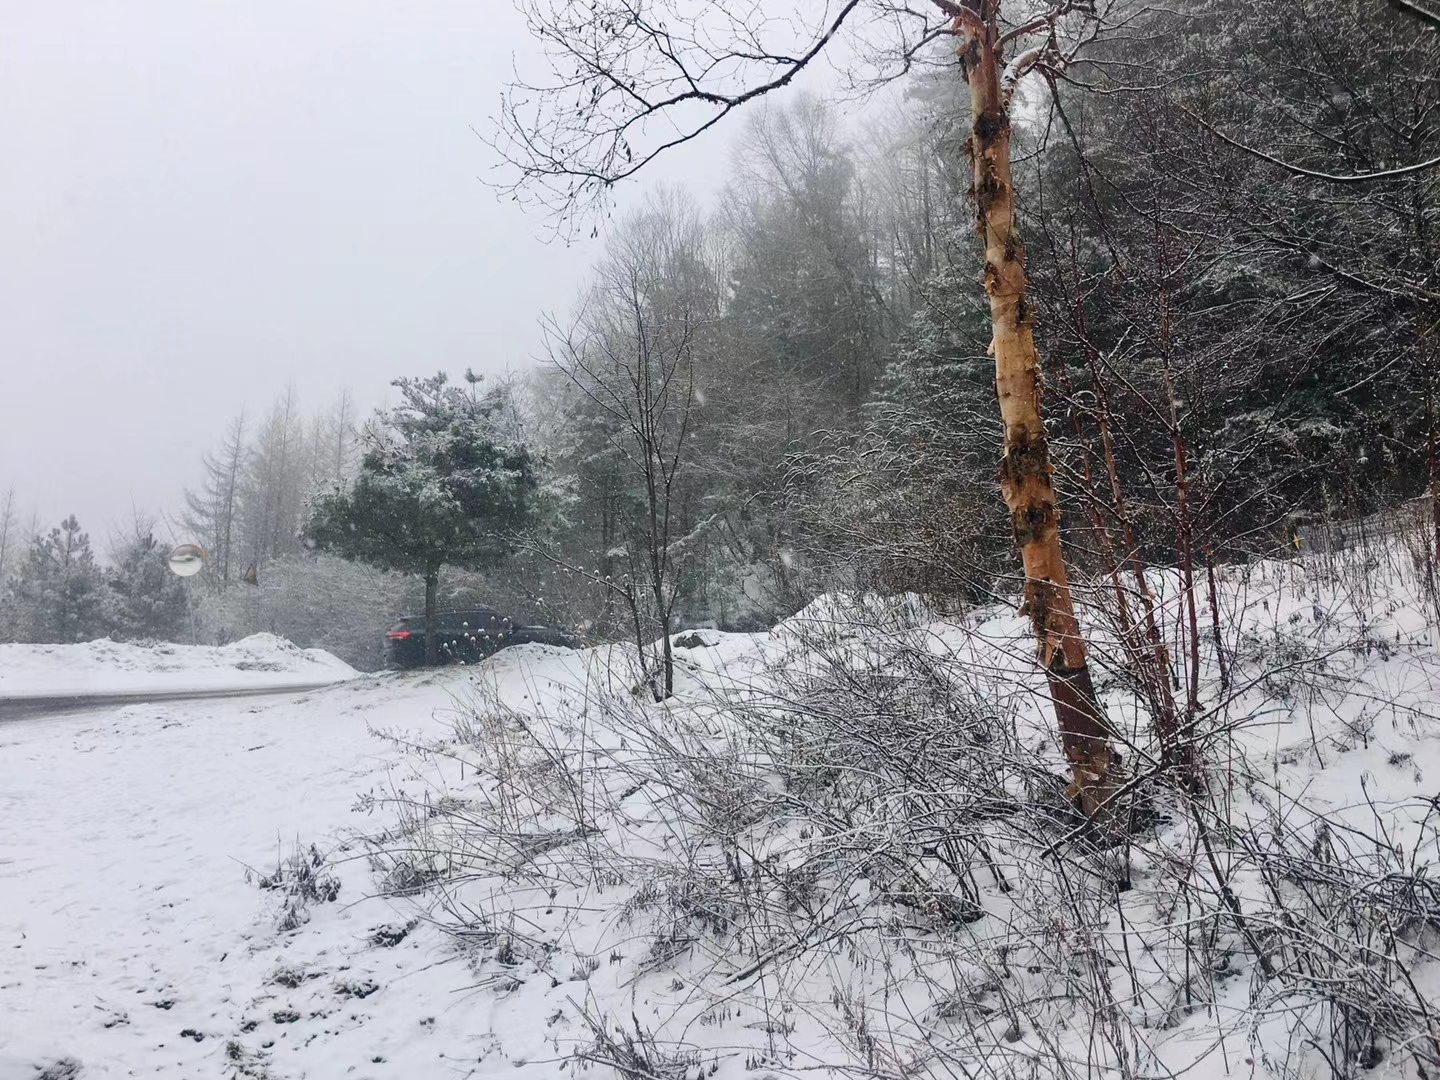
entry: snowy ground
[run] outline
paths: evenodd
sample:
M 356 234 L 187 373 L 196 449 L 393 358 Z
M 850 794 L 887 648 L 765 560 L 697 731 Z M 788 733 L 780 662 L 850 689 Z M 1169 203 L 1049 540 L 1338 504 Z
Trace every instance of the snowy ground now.
M 366 943 L 374 929 L 403 918 L 385 902 L 364 900 L 371 890 L 365 862 L 347 860 L 345 835 L 370 823 L 352 812 L 358 796 L 387 786 L 398 756 L 367 733 L 367 724 L 420 726 L 447 700 L 448 679 L 363 680 L 299 696 L 121 708 L 0 726 L 0 1010 L 0 1079 L 33 1080 L 37 1066 L 68 1058 L 81 1062 L 85 1078 L 135 1075 L 230 1076 L 226 1039 L 244 1037 L 257 1048 L 270 1041 L 279 1064 L 317 1038 L 341 1043 L 295 1074 L 396 1076 L 415 1075 L 414 1064 L 387 1065 L 374 1059 L 419 1046 L 421 1012 L 443 1010 L 454 1000 L 444 993 L 465 981 L 458 969 L 449 988 L 430 980 L 440 998 L 413 998 L 393 982 L 422 964 L 411 945 L 381 950 Z M 315 935 L 276 932 L 284 890 L 261 891 L 255 880 L 315 842 L 342 886 L 335 902 L 315 905 Z M 271 980 L 281 968 L 305 971 L 303 984 L 287 988 Z M 360 997 L 368 979 L 383 990 Z
M 272 634 L 260 633 L 225 646 L 215 647 L 171 644 L 137 645 L 103 639 L 76 645 L 34 645 L 0 644 L 0 698 L 197 691 L 241 690 L 280 686 L 307 686 L 332 683 L 355 677 L 355 669 L 322 650 L 304 650 Z
M 993 868 L 977 874 L 981 915 L 955 914 L 958 889 L 926 855 L 897 871 L 854 849 L 898 834 L 908 819 L 871 813 L 894 794 L 882 786 L 865 806 L 810 791 L 751 730 L 797 682 L 880 659 L 887 634 L 936 658 L 1035 760 L 1058 768 L 1019 618 L 990 611 L 962 626 L 914 612 L 859 616 L 827 601 L 772 634 L 688 637 L 675 699 L 658 706 L 636 693 L 632 652 L 513 647 L 475 669 L 361 679 L 300 696 L 119 709 L 0 725 L 0 1080 L 68 1077 L 130 1076 L 328 1078 L 617 1076 L 640 1078 L 963 1075 L 965 1070 L 1042 1076 L 1088 1067 L 1109 1075 L 1318 1075 L 1294 981 L 1261 984 L 1233 920 L 1176 905 L 1166 861 L 1194 844 L 1183 817 L 1158 825 L 1133 848 L 1128 892 L 1102 892 L 1086 926 L 1062 924 L 1048 906 L 1072 873 L 1104 874 L 1114 856 L 1054 858 L 1052 839 L 994 817 L 979 825 Z M 1220 854 L 1255 928 L 1271 915 L 1244 845 L 1272 832 L 1275 807 L 1297 820 L 1318 809 L 1353 827 L 1352 852 L 1392 882 L 1434 859 L 1429 776 L 1440 768 L 1439 659 L 1423 607 L 1393 578 L 1378 566 L 1361 589 L 1283 567 L 1225 577 L 1220 601 L 1234 644 L 1225 694 L 1208 666 L 1202 693 L 1230 774 L 1254 776 L 1231 793 L 1238 828 Z M 1204 933 L 1193 954 L 1209 966 L 1196 976 L 1170 952 L 1188 912 Z M 1380 822 L 1401 859 L 1394 866 L 1357 839 Z M 981 769 L 993 748 L 923 745 L 921 758 L 970 754 Z M 1386 1046 L 1379 1066 L 1389 1075 L 1415 1075 L 1402 1051 Z M 1419 994 L 1440 990 L 1431 962 L 1413 965 Z M 1124 728 L 1130 701 L 1112 677 L 1107 698 Z M 868 720 L 847 697 L 835 716 L 858 731 Z M 1163 603 L 1174 604 L 1174 576 L 1155 577 Z M 1130 976 L 1116 973 L 1114 957 L 1134 955 Z M 1097 1026 L 1097 996 L 1118 1000 Z M 827 763 L 830 778 L 864 762 Z

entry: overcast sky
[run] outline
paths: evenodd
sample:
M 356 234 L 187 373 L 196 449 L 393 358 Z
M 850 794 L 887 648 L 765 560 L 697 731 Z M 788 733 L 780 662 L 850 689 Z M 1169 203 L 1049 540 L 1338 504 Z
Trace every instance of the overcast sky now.
M 47 526 L 72 511 L 99 540 L 128 519 L 131 509 L 174 510 L 183 486 L 198 479 L 198 458 L 240 408 L 260 412 L 292 381 L 306 412 L 327 406 L 346 385 L 366 410 L 379 402 L 396 375 L 527 366 L 538 348 L 538 313 L 568 305 L 595 250 L 543 243 L 543 222 L 496 198 L 478 179 L 491 166 L 490 152 L 469 127 L 486 128 L 515 54 L 534 50 L 509 0 L 65 0 L 53 3 L 0 0 L 0 419 L 0 482 Z M 714 139 L 666 168 L 666 177 L 712 187 L 729 150 Z

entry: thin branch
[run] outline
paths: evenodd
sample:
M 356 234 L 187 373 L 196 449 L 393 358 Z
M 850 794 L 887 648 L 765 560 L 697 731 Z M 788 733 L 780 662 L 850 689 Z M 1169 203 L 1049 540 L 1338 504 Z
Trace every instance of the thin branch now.
M 666 151 L 696 139 L 741 106 L 788 85 L 822 53 L 861 4 L 861 0 L 848 0 L 806 51 L 796 57 L 777 55 L 761 57 L 766 63 L 783 63 L 785 70 L 776 77 L 731 94 L 705 88 L 685 66 L 668 32 L 634 19 L 635 24 L 671 66 L 682 87 L 660 100 L 651 101 L 607 65 L 603 54 L 586 55 L 573 46 L 553 27 L 541 35 L 560 42 L 570 58 L 584 69 L 581 83 L 595 78 L 632 103 L 631 114 L 619 118 L 605 135 L 585 135 L 586 143 L 604 137 L 609 145 L 592 156 L 576 152 L 580 146 L 564 146 L 564 137 L 580 138 L 575 131 L 546 137 L 537 133 L 518 115 L 522 103 L 515 95 L 519 92 L 536 92 L 553 97 L 562 87 L 544 88 L 515 85 L 502 103 L 502 129 L 511 141 L 509 150 L 487 139 L 521 175 L 516 183 L 501 186 L 501 190 L 517 194 L 527 181 L 541 179 L 578 181 L 560 199 L 565 212 L 569 212 L 593 184 L 605 190 L 635 174 Z M 662 114 L 674 116 L 683 107 L 697 104 L 710 106 L 717 110 L 710 117 L 686 127 L 642 154 L 632 151 L 626 135 L 636 125 Z M 701 79 L 718 65 L 717 59 L 698 74 Z M 748 53 L 729 53 L 728 59 L 748 58 Z
M 1418 163 L 1392 169 L 1363 174 L 1340 175 L 1313 170 L 1294 165 L 1272 155 L 1241 142 L 1223 133 L 1185 106 L 1177 105 L 1179 110 L 1209 132 L 1228 144 L 1248 154 L 1289 171 L 1293 174 L 1334 183 L 1361 183 L 1403 176 L 1440 166 L 1440 156 Z
M 1440 31 L 1440 13 L 1423 6 L 1415 0 L 1388 0 L 1389 6 L 1401 14 L 1421 20 L 1427 24 L 1433 29 Z

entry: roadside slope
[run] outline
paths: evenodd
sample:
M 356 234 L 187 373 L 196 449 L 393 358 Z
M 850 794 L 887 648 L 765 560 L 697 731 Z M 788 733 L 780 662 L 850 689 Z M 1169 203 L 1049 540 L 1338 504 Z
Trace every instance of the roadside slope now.
M 323 649 L 302 649 L 276 635 L 261 633 L 224 646 L 195 646 L 166 643 L 131 644 L 102 639 L 82 644 L 54 645 L 0 644 L 0 701 L 165 693 L 237 691 L 294 686 L 307 687 L 355 679 L 360 673 Z

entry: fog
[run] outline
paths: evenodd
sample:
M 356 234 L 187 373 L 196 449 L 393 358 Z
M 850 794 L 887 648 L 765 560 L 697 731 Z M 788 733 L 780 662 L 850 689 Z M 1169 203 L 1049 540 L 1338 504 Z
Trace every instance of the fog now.
M 153 0 L 140 4 L 5 5 L 0 11 L 0 309 L 0 490 L 13 485 L 19 506 L 46 524 L 72 512 L 100 537 L 139 510 L 171 510 L 196 474 L 195 460 L 241 407 L 258 413 L 292 382 L 303 408 L 320 410 L 347 386 L 363 411 L 381 402 L 390 379 L 403 374 L 527 367 L 539 348 L 538 314 L 568 304 L 596 247 L 545 242 L 545 224 L 484 186 L 495 159 L 481 138 L 517 55 L 522 68 L 535 49 L 509 2 L 434 0 L 418 3 L 249 1 L 206 4 Z M 704 186 L 725 146 L 714 138 L 653 174 Z

